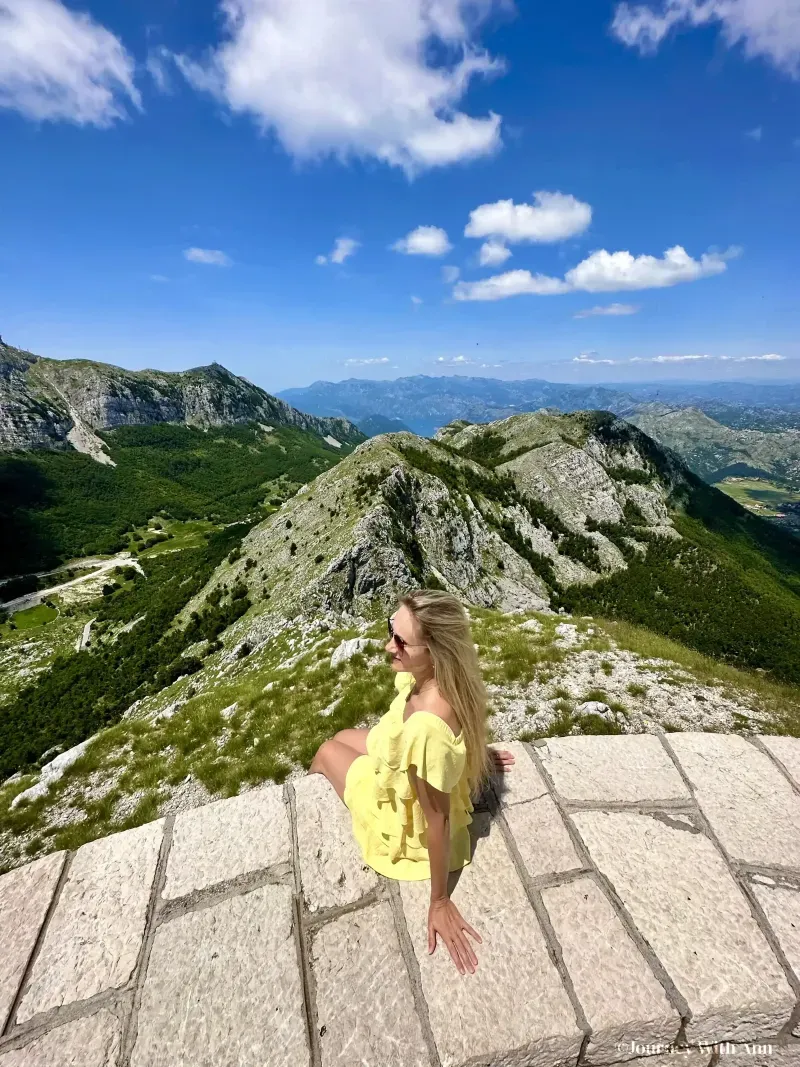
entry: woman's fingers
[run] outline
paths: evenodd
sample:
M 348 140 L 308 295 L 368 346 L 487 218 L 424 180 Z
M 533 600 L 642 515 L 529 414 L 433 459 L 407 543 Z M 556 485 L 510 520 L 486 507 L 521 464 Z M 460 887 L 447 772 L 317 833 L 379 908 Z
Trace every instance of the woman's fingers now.
M 466 921 L 462 919 L 461 921 L 462 925 L 462 929 L 466 930 L 470 935 L 476 939 L 478 943 L 482 943 L 482 938 Z

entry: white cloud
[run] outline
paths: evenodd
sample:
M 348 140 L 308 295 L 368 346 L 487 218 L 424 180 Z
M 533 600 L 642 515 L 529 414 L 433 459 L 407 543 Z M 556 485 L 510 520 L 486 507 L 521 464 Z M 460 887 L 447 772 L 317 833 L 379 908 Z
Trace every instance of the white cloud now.
M 618 303 L 611 303 L 613 304 L 602 306 L 597 306 L 579 311 L 572 317 L 579 319 L 596 316 L 629 316 L 638 313 L 641 307 L 633 305 Z
M 465 236 L 478 238 L 493 237 L 512 243 L 526 241 L 540 243 L 550 243 L 564 240 L 584 232 L 591 223 L 592 209 L 589 204 L 579 201 L 573 195 L 554 192 L 539 191 L 534 194 L 534 204 L 516 204 L 511 200 L 501 200 L 494 203 L 481 205 L 470 213 L 470 219 L 464 231 Z
M 739 250 L 733 249 L 726 253 L 704 253 L 699 260 L 692 259 L 680 245 L 666 251 L 661 259 L 646 255 L 635 257 L 626 251 L 610 253 L 602 249 L 593 253 L 564 276 L 571 289 L 592 292 L 632 290 L 668 287 L 726 271 L 726 260 L 737 254 Z
M 412 305 L 418 306 L 423 304 L 423 299 L 415 295 L 412 295 L 410 298 Z
M 33 120 L 68 121 L 81 125 L 109 126 L 116 120 L 126 117 L 126 104 L 141 108 L 140 96 L 134 84 L 134 62 L 118 38 L 87 14 L 71 11 L 58 0 L 0 0 L 0 108 L 12 109 Z
M 176 57 L 180 69 L 196 88 L 213 93 L 235 112 L 250 114 L 265 133 L 271 129 L 291 156 L 306 159 L 324 155 L 373 157 L 410 173 L 487 155 L 499 149 L 501 117 L 491 112 L 485 117 L 472 117 L 457 108 L 475 78 L 501 72 L 504 64 L 491 58 L 479 44 L 476 35 L 481 19 L 506 3 L 502 0 L 219 0 L 225 23 L 225 39 L 211 56 L 201 63 L 184 56 Z
M 582 352 L 579 356 L 573 357 L 572 362 L 584 364 L 605 364 L 612 365 L 622 361 L 615 361 L 617 360 L 596 358 L 598 354 L 594 351 L 587 352 Z
M 171 83 L 169 75 L 169 70 L 172 64 L 173 55 L 167 48 L 160 46 L 148 52 L 145 66 L 153 81 L 157 90 L 162 93 L 169 93 L 171 89 Z
M 572 362 L 590 364 L 628 365 L 645 363 L 666 364 L 698 362 L 731 362 L 740 363 L 756 361 L 783 361 L 786 357 L 781 355 L 773 354 L 746 356 L 735 356 L 703 354 L 660 355 L 655 357 L 636 357 L 626 360 L 604 359 L 597 358 L 597 352 L 590 351 L 573 358 Z
M 328 263 L 341 264 L 345 262 L 347 258 L 353 255 L 360 246 L 358 241 L 347 237 L 343 237 L 336 240 L 332 251 L 328 256 L 322 255 L 318 255 L 315 260 L 317 265 L 325 265 Z
M 563 280 L 539 274 L 533 275 L 527 270 L 515 270 L 475 282 L 460 281 L 453 290 L 454 299 L 464 301 L 492 301 L 523 294 L 554 295 L 575 291 L 597 292 L 668 287 L 724 272 L 727 260 L 739 254 L 740 250 L 733 248 L 724 253 L 704 253 L 699 260 L 692 259 L 680 245 L 666 251 L 662 259 L 645 255 L 634 257 L 628 251 L 612 253 L 602 250 L 595 252 L 566 273 Z
M 441 228 L 433 226 L 419 226 L 404 238 L 397 241 L 390 247 L 396 251 L 410 255 L 421 255 L 437 257 L 445 254 L 452 249 L 446 232 Z
M 165 283 L 169 281 L 169 277 L 159 274 L 150 274 L 150 280 L 157 283 Z
M 452 357 L 446 357 L 440 356 L 435 360 L 436 364 L 441 365 L 458 367 L 461 366 L 472 366 L 480 369 L 495 368 L 500 368 L 505 365 L 502 363 L 489 363 L 470 359 L 462 355 Z
M 750 139 L 754 140 L 755 142 L 759 142 L 762 140 L 763 132 L 763 128 L 759 126 L 745 132 L 745 136 Z
M 188 261 L 199 264 L 227 267 L 232 265 L 232 261 L 227 254 L 219 250 L 205 249 L 194 247 L 184 250 L 184 256 Z
M 443 281 L 447 284 L 452 284 L 456 282 L 460 275 L 460 268 L 456 266 L 443 266 L 441 269 Z
M 719 24 L 724 40 L 729 47 L 741 44 L 747 57 L 758 56 L 769 60 L 779 69 L 795 77 L 800 76 L 800 15 L 797 0 L 664 0 L 656 6 L 622 3 L 617 7 L 611 30 L 623 43 L 636 48 L 644 54 L 654 52 L 672 29 L 693 28 L 714 23 Z
M 533 276 L 528 270 L 518 269 L 474 282 L 459 281 L 453 289 L 454 299 L 461 301 L 494 301 L 525 294 L 542 295 L 554 295 L 570 291 L 570 287 L 561 280 L 538 274 Z
M 496 266 L 505 262 L 512 254 L 511 250 L 501 241 L 494 239 L 485 242 L 481 247 L 480 252 L 480 266 Z
M 388 364 L 390 361 L 388 357 L 378 357 L 374 358 L 349 358 L 343 361 L 345 365 L 373 365 Z

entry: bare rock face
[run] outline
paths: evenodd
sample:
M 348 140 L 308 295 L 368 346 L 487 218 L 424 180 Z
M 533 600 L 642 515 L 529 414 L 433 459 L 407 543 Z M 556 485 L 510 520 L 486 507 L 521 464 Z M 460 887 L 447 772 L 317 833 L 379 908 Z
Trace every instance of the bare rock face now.
M 130 372 L 113 366 L 82 360 L 60 361 L 45 359 L 0 343 L 0 450 L 21 450 L 76 447 L 101 462 L 109 461 L 93 431 L 125 426 L 176 423 L 206 427 L 252 422 L 269 422 L 298 427 L 342 443 L 360 441 L 364 435 L 345 418 L 323 418 L 305 414 L 217 364 L 178 373 L 152 371 Z
M 516 416 L 492 425 L 455 426 L 434 441 L 406 432 L 379 435 L 364 442 L 340 463 L 305 486 L 277 512 L 251 530 L 242 544 L 242 558 L 232 565 L 225 562 L 187 610 L 193 610 L 214 587 L 244 582 L 255 605 L 269 594 L 268 611 L 293 617 L 331 611 L 373 616 L 376 605 L 391 607 L 402 593 L 422 585 L 447 589 L 466 603 L 518 612 L 549 610 L 552 586 L 588 583 L 627 567 L 625 549 L 646 551 L 636 539 L 636 526 L 677 538 L 667 505 L 682 468 L 650 453 L 656 446 L 635 428 L 600 412 L 566 416 L 536 413 Z

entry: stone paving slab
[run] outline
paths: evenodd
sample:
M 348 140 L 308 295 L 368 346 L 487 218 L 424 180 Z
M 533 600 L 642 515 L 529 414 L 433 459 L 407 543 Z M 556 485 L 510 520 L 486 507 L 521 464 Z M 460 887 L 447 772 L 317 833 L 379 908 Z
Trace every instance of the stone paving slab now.
M 515 760 L 509 772 L 497 772 L 491 776 L 492 786 L 501 807 L 532 800 L 548 794 L 547 786 L 524 743 L 517 741 L 494 744 L 489 748 L 506 749 L 514 754 Z
M 592 1032 L 586 1052 L 586 1062 L 592 1064 L 610 1064 L 625 1058 L 624 1044 L 630 1042 L 630 1058 L 636 1058 L 635 1044 L 670 1043 L 677 1038 L 681 1022 L 680 1014 L 671 1005 L 662 986 L 628 933 L 608 900 L 592 878 L 582 877 L 565 884 L 542 890 L 542 897 L 563 953 L 563 959 Z
M 510 805 L 504 811 L 505 817 L 524 864 L 530 876 L 535 877 L 580 869 L 583 865 L 577 853 L 561 815 L 551 797 L 547 795 L 528 802 Z
M 751 882 L 751 887 L 766 916 L 795 975 L 800 982 L 800 885 L 790 886 L 776 883 L 768 884 L 766 879 Z
M 269 885 L 171 920 L 156 929 L 138 1016 L 137 1036 L 130 1067 L 305 1067 L 311 1063 L 304 1019 L 303 994 L 293 929 L 292 890 L 286 885 Z
M 248 873 L 291 861 L 291 848 L 289 820 L 282 787 L 278 785 L 249 791 L 231 799 L 216 802 L 178 814 L 175 821 L 163 895 L 164 899 L 174 899 Z
M 655 734 L 581 736 L 547 739 L 546 745 L 536 749 L 543 766 L 553 780 L 556 790 L 564 799 L 576 802 L 631 802 L 668 800 L 689 802 L 690 794 L 668 754 Z
M 405 964 L 401 953 L 390 904 L 384 902 L 343 915 L 318 929 L 312 938 L 311 958 L 316 984 L 317 1025 L 323 1067 L 338 1067 L 345 1064 L 379 1065 L 383 1067 L 429 1067 L 430 1061 Z
M 378 876 L 363 860 L 359 847 L 353 835 L 351 814 L 325 777 L 320 774 L 312 774 L 294 780 L 295 801 L 300 875 L 306 905 L 311 912 L 353 903 L 378 884 Z
M 600 871 L 607 876 L 642 935 L 652 948 L 686 1001 L 693 1016 L 686 1029 L 689 1042 L 712 1040 L 750 1040 L 776 1033 L 788 1020 L 796 1001 L 785 975 L 754 918 L 745 897 L 713 843 L 702 833 L 673 819 L 629 812 L 581 811 L 571 816 Z
M 144 934 L 146 916 L 163 833 L 163 819 L 135 829 L 94 841 L 82 847 L 75 856 L 33 969 L 29 987 L 20 1005 L 16 1021 L 21 1022 L 51 1008 L 86 999 L 105 990 L 123 986 L 130 978 L 136 963 Z
M 768 756 L 739 735 L 708 733 L 674 733 L 669 736 L 669 743 L 694 789 L 698 803 L 723 847 L 729 855 L 739 860 L 760 865 L 800 868 L 800 797 Z
M 484 943 L 477 945 L 469 936 L 479 961 L 475 974 L 458 974 L 445 945 L 440 942 L 432 955 L 427 949 L 427 920 L 431 886 L 426 882 L 399 882 L 401 899 L 420 974 L 431 1025 L 442 1067 L 457 1067 L 482 1057 L 494 1067 L 517 1065 L 548 1067 L 577 1057 L 583 1035 L 577 1024 L 574 1009 L 549 954 L 543 933 L 513 865 L 498 824 L 481 813 L 474 820 L 484 835 L 478 838 L 472 863 L 464 869 L 450 895 L 463 916 L 480 934 Z
M 0 1034 L 5 1025 L 20 987 L 24 974 L 56 889 L 66 858 L 66 852 L 58 852 L 0 877 Z
M 800 789 L 800 738 L 781 736 L 775 736 L 761 735 L 759 739 L 770 752 L 781 762 L 798 789 Z
M 627 1051 L 632 1045 L 634 1050 L 639 1049 L 642 1058 L 634 1060 L 620 1061 L 625 1063 L 625 1067 L 656 1067 L 709 1067 L 712 1057 L 712 1052 L 711 1048 L 699 1049 L 695 1048 L 677 1049 L 667 1052 L 643 1055 L 645 1046 L 638 1045 L 630 1042 L 621 1042 L 622 1050 Z M 727 1063 L 723 1062 L 723 1067 L 752 1067 L 749 1061 L 745 1064 L 733 1062 Z
M 0 1067 L 118 1067 L 121 1042 L 121 1026 L 117 1017 L 108 1010 L 102 1009 L 96 1013 L 55 1028 L 22 1048 L 0 1055 Z

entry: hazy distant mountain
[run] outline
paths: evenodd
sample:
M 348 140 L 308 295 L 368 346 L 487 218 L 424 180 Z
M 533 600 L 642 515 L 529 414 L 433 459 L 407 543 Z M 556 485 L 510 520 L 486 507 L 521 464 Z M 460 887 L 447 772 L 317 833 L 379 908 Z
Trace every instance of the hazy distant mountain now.
M 704 412 L 692 407 L 679 407 L 653 403 L 643 405 L 627 418 L 654 439 L 676 451 L 693 471 L 712 483 L 732 474 L 771 478 L 796 490 L 800 490 L 800 430 L 788 430 L 780 432 L 765 432 L 753 429 L 734 429 L 713 419 Z
M 563 412 L 591 409 L 608 410 L 623 416 L 635 409 L 635 401 L 625 392 L 597 386 L 575 386 L 534 379 L 511 381 L 477 377 L 416 375 L 389 381 L 376 381 L 351 378 L 338 383 L 318 381 L 307 387 L 284 390 L 277 394 L 281 399 L 312 414 L 344 417 L 356 422 L 373 414 L 401 420 L 416 433 L 423 436 L 433 436 L 437 429 L 457 419 L 475 423 L 495 421 L 512 415 L 544 408 L 555 408 Z

